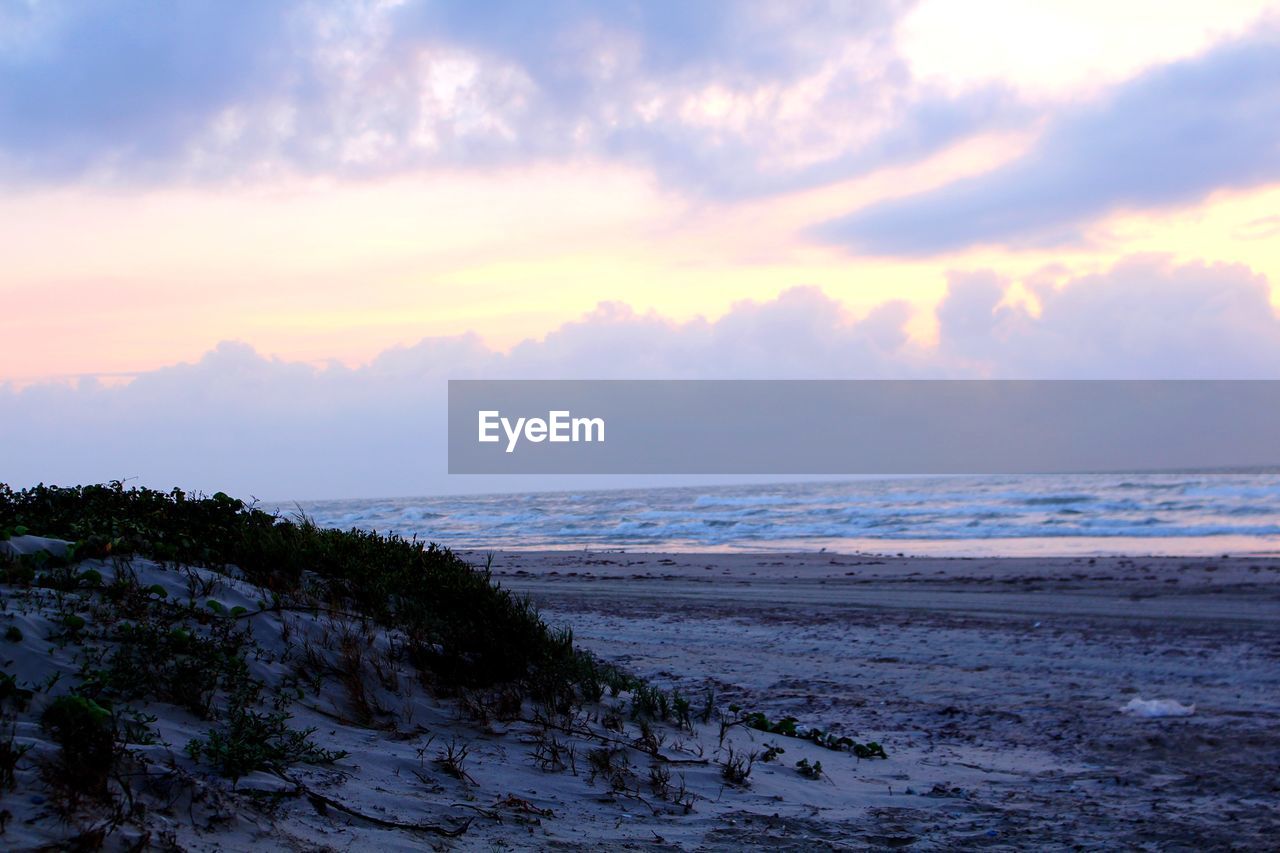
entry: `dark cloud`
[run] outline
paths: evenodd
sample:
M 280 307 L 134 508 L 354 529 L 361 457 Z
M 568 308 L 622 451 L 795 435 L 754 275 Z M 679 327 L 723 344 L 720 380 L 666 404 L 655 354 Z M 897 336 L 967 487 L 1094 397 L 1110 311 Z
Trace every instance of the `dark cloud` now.
M 964 249 L 975 244 L 1048 245 L 1078 242 L 1088 221 L 1117 209 L 1144 209 L 1197 202 L 1215 190 L 1248 188 L 1280 179 L 1280 36 L 1273 30 L 1217 49 L 1204 56 L 1153 70 L 1120 88 L 1100 103 L 1082 105 L 1051 122 L 1038 145 L 1026 156 L 1003 168 L 918 195 L 877 204 L 817 228 L 816 235 L 864 254 L 918 256 Z

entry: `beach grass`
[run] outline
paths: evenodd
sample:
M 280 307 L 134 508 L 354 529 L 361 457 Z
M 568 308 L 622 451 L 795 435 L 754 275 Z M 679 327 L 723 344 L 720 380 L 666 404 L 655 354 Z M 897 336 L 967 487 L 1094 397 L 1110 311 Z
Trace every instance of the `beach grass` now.
M 444 547 L 390 534 L 320 528 L 303 515 L 288 519 L 218 492 L 211 496 L 133 487 L 117 483 L 71 487 L 39 486 L 17 492 L 0 483 L 0 533 L 21 530 L 74 543 L 63 559 L 43 559 L 45 583 L 74 582 L 66 567 L 81 558 L 142 556 L 166 563 L 235 572 L 245 580 L 275 594 L 262 608 L 309 607 L 354 613 L 405 633 L 411 660 L 441 686 L 472 687 L 514 684 L 549 701 L 579 694 L 596 699 L 608 683 L 618 687 L 628 676 L 574 648 L 571 632 L 550 629 L 527 599 L 500 588 L 485 569 L 476 569 Z

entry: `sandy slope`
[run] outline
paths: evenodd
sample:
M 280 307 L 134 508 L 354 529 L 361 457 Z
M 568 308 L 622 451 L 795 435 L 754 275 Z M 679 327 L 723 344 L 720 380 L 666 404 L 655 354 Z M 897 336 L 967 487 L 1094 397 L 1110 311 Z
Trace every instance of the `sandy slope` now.
M 45 845 L 204 850 L 510 849 L 741 846 L 810 848 L 824 840 L 839 844 L 837 827 L 894 802 L 898 759 L 865 761 L 806 742 L 731 726 L 722 737 L 717 720 L 683 729 L 673 723 L 654 722 L 651 736 L 630 716 L 627 693 L 561 714 L 525 703 L 503 712 L 499 698 L 485 693 L 445 696 L 425 688 L 402 655 L 401 637 L 355 618 L 311 609 L 261 609 L 269 593 L 228 575 L 136 560 L 84 560 L 75 569 L 101 572 L 102 584 L 68 591 L 1 585 L 0 630 L 15 628 L 0 648 L 5 670 L 30 694 L 26 702 L 4 705 L 12 747 L 29 749 L 17 762 L 14 790 L 0 791 L 5 849 L 38 849 Z M 64 754 L 39 722 L 42 709 L 81 681 L 87 668 L 104 667 L 125 620 L 103 590 L 118 578 L 149 601 L 191 605 L 204 627 L 229 618 L 252 633 L 251 673 L 283 697 L 294 728 L 313 729 L 318 746 L 348 753 L 334 764 L 295 764 L 277 772 L 256 771 L 232 783 L 186 753 L 186 746 L 219 724 L 168 703 L 137 700 L 131 708 L 152 716 L 150 740 L 124 743 L 106 796 L 71 799 L 49 774 Z M 768 742 L 785 746 L 779 761 L 756 763 L 746 786 L 726 784 L 720 765 L 731 755 L 759 752 Z M 62 543 L 21 536 L 2 545 L 7 550 L 60 550 Z M 468 751 L 459 773 L 450 773 L 438 759 L 451 747 Z M 826 768 L 821 779 L 806 779 L 793 766 L 802 758 Z M 919 784 L 941 784 L 947 774 L 940 770 Z
M 550 617 L 572 624 L 582 643 L 666 684 L 694 685 L 711 675 L 725 696 L 772 713 L 784 710 L 885 744 L 893 759 L 880 765 L 853 767 L 837 805 L 817 804 L 812 819 L 834 845 L 857 848 L 892 839 L 920 850 L 959 846 L 1268 849 L 1280 819 L 1280 558 L 1177 559 L 1165 558 L 972 560 L 831 555 L 561 553 L 498 553 L 493 564 L 506 585 L 533 594 Z M 1118 711 L 1133 697 L 1174 699 L 1197 707 L 1189 718 L 1144 719 Z M 745 842 L 752 834 L 724 824 L 705 836 L 708 841 Z

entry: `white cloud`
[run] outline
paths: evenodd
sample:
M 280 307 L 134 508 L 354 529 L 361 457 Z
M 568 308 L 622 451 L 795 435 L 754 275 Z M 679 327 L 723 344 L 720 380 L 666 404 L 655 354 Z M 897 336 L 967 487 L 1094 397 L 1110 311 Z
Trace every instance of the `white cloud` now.
M 1028 281 L 1042 305 L 1039 313 L 1003 302 L 1009 283 L 982 272 L 957 274 L 938 312 L 940 343 L 926 350 L 908 341 L 903 329 L 909 315 L 905 304 L 890 302 L 857 319 L 817 288 L 797 288 L 765 303 L 743 302 L 717 321 L 696 320 L 683 323 L 609 303 L 538 341 L 525 341 L 506 354 L 489 349 L 474 335 L 426 339 L 414 346 L 390 349 L 362 368 L 319 368 L 262 357 L 245 344 L 224 343 L 198 362 L 151 371 L 122 387 L 41 385 L 18 390 L 0 385 L 0 471 L 11 484 L 83 482 L 134 476 L 147 485 L 192 487 L 271 497 L 377 496 L 584 485 L 579 481 L 451 478 L 445 473 L 444 402 L 448 378 L 1280 378 L 1280 320 L 1270 307 L 1266 280 L 1237 265 L 1172 265 L 1161 258 L 1133 257 L 1102 274 L 1050 284 Z
M 1270 304 L 1268 280 L 1242 266 L 1230 264 L 1188 264 L 1175 267 L 1162 258 L 1138 256 L 1123 260 L 1105 273 L 1072 279 L 1056 287 L 1042 282 L 1032 286 L 1042 306 L 1037 316 L 1024 305 L 1000 305 L 1005 285 L 991 275 L 956 278 L 939 311 L 941 340 L 938 357 L 964 363 L 984 376 L 1007 378 L 1085 378 L 1280 379 L 1280 322 Z
M 897 29 L 898 44 L 914 74 L 921 79 L 956 91 L 993 84 L 1007 85 L 1033 97 L 1076 97 L 1136 75 L 1153 66 L 1195 56 L 1217 43 L 1243 34 L 1275 5 L 1267 0 L 1123 0 L 970 0 L 961 4 L 950 0 L 925 0 L 904 18 Z

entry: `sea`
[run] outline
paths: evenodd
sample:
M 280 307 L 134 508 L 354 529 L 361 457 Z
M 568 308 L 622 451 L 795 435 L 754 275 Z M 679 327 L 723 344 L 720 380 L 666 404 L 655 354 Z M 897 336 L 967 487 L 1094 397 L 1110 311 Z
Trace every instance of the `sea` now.
M 459 550 L 722 551 L 830 551 L 852 553 L 954 556 L 1280 554 L 1280 468 L 1233 472 L 915 477 L 786 483 L 313 501 L 280 508 L 286 513 L 301 511 L 323 526 L 366 529 L 436 542 Z

